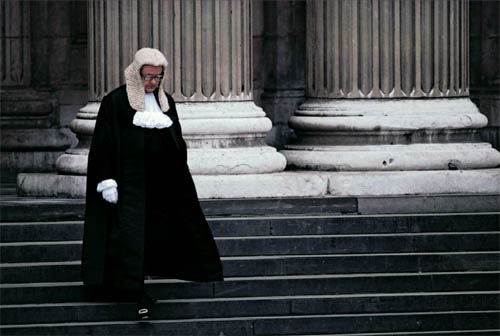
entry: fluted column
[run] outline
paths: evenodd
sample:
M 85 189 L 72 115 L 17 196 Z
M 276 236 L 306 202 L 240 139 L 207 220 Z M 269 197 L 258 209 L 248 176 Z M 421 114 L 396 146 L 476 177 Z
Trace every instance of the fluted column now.
M 71 123 L 70 128 L 78 137 L 78 146 L 68 149 L 65 154 L 59 157 L 56 163 L 56 167 L 59 174 L 70 175 L 86 175 L 87 167 L 87 157 L 100 103 L 104 96 L 124 82 L 123 70 L 131 61 L 138 46 L 139 34 L 137 19 L 140 3 L 136 1 L 88 1 L 88 28 L 89 100 L 88 104 L 79 110 L 76 117 Z
M 321 171 L 329 178 L 329 192 L 333 194 L 352 194 L 356 195 L 471 192 L 500 192 L 499 176 L 500 153 L 479 138 L 478 129 L 487 125 L 487 120 L 469 99 L 468 46 L 468 2 L 464 0 L 332 0 L 307 2 L 307 101 L 299 107 L 289 123 L 299 138 L 283 150 L 290 168 Z
M 335 0 L 309 2 L 307 11 L 308 25 L 308 96 L 318 98 L 393 98 L 458 97 L 468 97 L 468 3 L 463 0 L 409 0 L 384 0 L 344 1 Z
M 285 166 L 285 158 L 273 148 L 265 145 L 264 137 L 271 128 L 271 123 L 262 110 L 252 102 L 250 0 L 230 1 L 181 1 L 177 0 L 148 2 L 133 0 L 99 1 L 89 2 L 89 45 L 90 65 L 89 104 L 81 110 L 72 124 L 73 131 L 78 134 L 80 143 L 77 148 L 68 150 L 58 161 L 58 172 L 66 174 L 86 174 L 86 157 L 100 101 L 104 95 L 124 82 L 123 70 L 131 61 L 136 50 L 145 46 L 152 46 L 164 52 L 169 63 L 165 88 L 176 100 L 185 138 L 189 149 L 189 163 L 192 173 L 206 175 L 267 173 L 281 171 Z
M 176 100 L 185 138 L 189 149 L 189 165 L 192 173 L 196 175 L 216 175 L 269 173 L 282 171 L 285 167 L 285 158 L 273 148 L 265 145 L 264 139 L 271 126 L 271 121 L 265 117 L 265 113 L 253 103 L 252 91 L 251 14 L 251 4 L 250 0 L 228 1 L 168 1 L 158 2 L 152 13 L 158 13 L 159 34 L 153 36 L 153 45 L 164 51 L 170 63 L 167 72 L 168 81 L 166 87 Z
M 83 196 L 89 146 L 100 102 L 104 95 L 124 82 L 123 71 L 132 60 L 136 50 L 143 47 L 156 47 L 164 53 L 169 63 L 166 73 L 166 90 L 175 98 L 185 140 L 188 146 L 188 163 L 200 196 L 204 198 L 294 196 L 317 194 L 317 190 L 310 192 L 311 186 L 317 189 L 322 180 L 308 177 L 299 177 L 288 180 L 286 176 L 274 177 L 274 173 L 281 172 L 286 166 L 285 157 L 274 148 L 266 145 L 264 139 L 272 124 L 262 110 L 254 104 L 252 96 L 251 0 L 228 1 L 222 0 L 188 0 L 143 1 L 135 0 L 101 1 L 88 2 L 89 32 L 89 102 L 78 114 L 71 127 L 80 140 L 79 145 L 58 159 L 57 166 L 60 175 L 46 178 L 42 184 L 31 183 L 31 194 L 43 194 L 44 190 L 52 188 L 59 189 L 46 194 Z M 28 189 L 28 179 L 24 177 L 24 190 Z
M 404 0 L 376 0 L 352 1 L 333 0 L 307 2 L 307 100 L 289 121 L 299 140 L 282 151 L 291 167 L 316 170 L 340 171 L 452 170 L 490 168 L 500 165 L 500 154 L 480 139 L 477 130 L 486 125 L 487 120 L 469 99 L 468 79 L 468 2 L 464 0 Z

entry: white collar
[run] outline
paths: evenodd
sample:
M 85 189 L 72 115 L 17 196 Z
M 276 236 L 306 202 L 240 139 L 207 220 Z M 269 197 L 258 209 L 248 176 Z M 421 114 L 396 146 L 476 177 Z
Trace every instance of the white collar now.
M 163 113 L 153 93 L 145 94 L 145 110 L 136 112 L 133 119 L 133 124 L 140 127 L 147 128 L 156 128 L 161 129 L 170 127 L 173 123 L 171 119 L 167 115 Z

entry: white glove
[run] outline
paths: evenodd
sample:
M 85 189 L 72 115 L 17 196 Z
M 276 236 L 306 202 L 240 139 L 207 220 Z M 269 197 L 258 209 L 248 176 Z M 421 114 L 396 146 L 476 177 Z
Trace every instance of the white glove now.
M 118 200 L 118 196 L 117 185 L 116 181 L 112 179 L 109 179 L 102 181 L 98 184 L 97 188 L 97 192 L 102 192 L 103 199 L 111 203 L 116 204 Z
M 103 190 L 102 193 L 103 198 L 108 202 L 114 204 L 116 204 L 118 200 L 118 192 L 117 187 L 110 187 L 108 188 Z

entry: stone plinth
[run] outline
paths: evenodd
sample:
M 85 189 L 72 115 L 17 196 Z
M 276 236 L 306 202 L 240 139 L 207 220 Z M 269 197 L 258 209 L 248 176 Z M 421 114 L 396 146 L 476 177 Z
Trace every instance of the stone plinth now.
M 375 99 L 368 100 L 354 99 L 343 100 L 311 99 L 302 105 L 291 119 L 289 124 L 296 130 L 299 140 L 282 151 L 291 167 L 301 169 L 338 171 L 415 170 L 446 170 L 490 168 L 500 166 L 500 154 L 489 143 L 482 142 L 477 129 L 487 125 L 487 118 L 479 112 L 475 105 L 468 98 L 455 98 L 451 99 L 436 99 L 416 100 L 394 99 L 389 100 Z
M 51 94 L 44 92 L 38 92 L 27 89 L 6 88 L 0 92 L 1 105 L 0 128 L 1 158 L 0 162 L 2 181 L 15 180 L 15 175 L 20 172 L 30 172 L 53 171 L 57 157 L 61 155 L 71 144 L 71 137 L 58 127 L 58 117 L 57 100 Z
M 425 171 L 407 171 L 335 172 L 317 171 L 283 172 L 270 174 L 216 175 L 193 175 L 197 190 L 200 198 L 238 198 L 283 197 L 336 196 L 416 195 L 423 194 L 500 194 L 500 169 L 476 169 L 475 170 Z M 19 174 L 17 182 L 21 195 L 26 196 L 66 197 L 79 198 L 85 197 L 86 176 L 45 174 Z

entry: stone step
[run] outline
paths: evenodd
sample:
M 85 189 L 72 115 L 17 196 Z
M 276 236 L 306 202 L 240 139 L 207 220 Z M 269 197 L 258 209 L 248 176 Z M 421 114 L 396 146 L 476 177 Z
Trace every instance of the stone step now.
M 123 335 L 151 335 L 206 336 L 235 335 L 239 336 L 280 335 L 354 335 L 379 333 L 387 335 L 411 335 L 412 332 L 422 336 L 426 331 L 434 335 L 487 335 L 499 330 L 500 314 L 498 310 L 474 311 L 464 311 L 393 313 L 367 314 L 331 314 L 306 316 L 302 315 L 265 316 L 176 320 L 154 320 L 149 322 L 139 323 L 135 321 L 127 321 L 68 323 L 38 324 L 20 326 L 2 325 L 0 329 L 3 335 L 114 335 L 118 332 Z
M 396 336 L 394 335 L 403 336 L 434 336 L 438 335 L 443 336 L 443 335 L 464 336 L 498 336 L 500 332 L 500 329 L 491 329 L 487 330 L 483 329 L 481 330 L 473 330 L 475 331 L 467 330 L 468 331 L 461 330 L 457 330 L 453 331 L 451 330 L 429 331 L 415 331 L 417 332 L 399 331 L 384 332 L 354 333 L 331 334 L 327 334 L 315 335 L 318 336 L 382 336 Z M 293 336 L 311 336 L 311 334 L 303 334 L 299 335 L 295 334 Z M 291 333 L 287 335 L 280 335 L 283 336 L 292 336 Z
M 85 203 L 84 199 L 48 199 L 16 197 L 9 198 L 4 196 L 0 202 L 0 222 L 13 222 L 36 221 L 46 221 L 83 220 Z
M 246 297 L 312 295 L 369 294 L 394 293 L 468 292 L 477 291 L 498 291 L 500 286 L 500 271 L 484 271 L 480 272 L 450 272 L 374 274 L 274 276 L 244 277 L 226 278 L 224 282 L 206 283 L 200 283 L 158 279 L 145 281 L 147 290 L 153 296 L 159 299 L 239 298 Z M 75 302 L 92 302 L 98 300 L 94 292 L 83 286 L 81 282 L 54 282 L 49 283 L 5 284 L 0 285 L 0 296 L 2 305 L 23 304 L 33 304 Z
M 227 238 L 215 238 L 221 256 L 290 255 L 332 254 L 389 253 L 434 252 L 487 251 L 497 251 L 500 232 L 440 232 L 438 233 L 369 234 L 349 235 L 314 235 L 292 236 L 262 236 Z M 81 259 L 81 241 L 64 241 L 62 242 L 40 242 L 4 243 L 0 244 L 1 263 L 22 263 L 60 261 L 73 261 Z
M 147 291 L 160 300 L 156 307 L 154 320 L 144 323 L 135 322 L 133 304 L 107 302 L 80 282 L 80 264 L 83 200 L 1 199 L 0 204 L 1 215 L 0 256 L 1 335 L 140 334 L 203 335 L 359 335 L 499 335 L 500 295 L 500 212 L 492 205 L 499 195 L 444 195 L 440 197 L 411 197 L 295 199 L 219 200 L 201 202 L 222 255 L 226 282 L 198 283 L 156 278 L 147 280 Z M 472 208 L 482 204 L 481 213 L 467 213 Z
M 203 211 L 206 216 L 258 216 L 301 214 L 328 214 L 357 213 L 357 199 L 353 197 L 325 197 L 321 198 L 280 198 L 258 199 L 238 199 L 204 200 L 200 202 Z M 0 202 L 1 211 L 0 216 L 0 222 L 71 220 L 79 220 L 83 219 L 85 203 L 85 199 L 64 199 L 11 197 L 13 198 L 3 198 Z
M 207 218 L 214 236 L 221 237 L 302 235 L 336 234 L 386 233 L 435 232 L 459 232 L 496 231 L 500 230 L 500 213 L 480 213 L 478 214 L 445 214 L 379 215 L 307 216 L 267 216 L 255 217 Z M 53 221 L 49 222 L 16 222 L 0 223 L 1 234 L 0 242 L 47 241 L 81 240 L 83 233 L 83 221 Z
M 288 198 L 283 198 L 244 199 L 235 199 L 203 200 L 200 202 L 205 216 L 268 216 L 272 215 L 311 214 L 309 215 L 319 214 L 323 215 L 330 214 L 334 214 L 357 213 L 358 209 L 357 204 L 357 199 L 354 197 L 336 197 L 306 198 Z
M 255 316 L 309 315 L 332 314 L 402 313 L 415 312 L 467 311 L 476 310 L 485 311 L 500 310 L 500 298 L 497 292 L 482 292 L 454 293 L 429 293 L 415 294 L 397 293 L 366 295 L 335 295 L 264 297 L 243 298 L 167 300 L 161 300 L 156 303 L 152 311 L 152 315 L 155 320 L 174 319 L 250 317 Z M 133 320 L 135 315 L 135 303 L 78 303 L 56 304 L 43 304 L 7 305 L 0 307 L 0 313 L 2 317 L 2 324 L 27 324 L 114 321 L 122 319 Z
M 4 176 L 0 176 L 0 196 L 11 196 L 16 194 L 16 186 L 15 177 L 11 177 L 11 181 L 4 181 Z
M 364 196 L 358 197 L 358 212 L 361 214 L 396 214 L 427 213 L 436 213 L 491 212 L 500 212 L 500 194 L 443 194 L 439 195 L 433 194 L 427 195 L 386 196 Z
M 455 194 L 453 195 L 419 195 L 385 196 L 341 197 L 300 198 L 239 199 L 201 200 L 200 204 L 206 216 L 263 216 L 296 214 L 300 215 L 329 214 L 402 214 L 425 213 L 453 213 L 500 212 L 500 194 Z M 0 222 L 52 221 L 57 220 L 83 220 L 85 200 L 79 199 L 31 198 L 27 197 L 3 196 L 0 201 Z
M 226 277 L 272 276 L 370 273 L 447 272 L 494 271 L 500 269 L 500 252 L 460 252 L 446 253 L 401 253 L 395 254 L 347 255 L 271 256 L 232 257 L 222 257 L 224 273 Z M 32 281 L 43 282 L 59 282 L 80 281 L 80 261 L 56 262 L 5 264 L 0 265 L 0 283 L 28 283 Z

